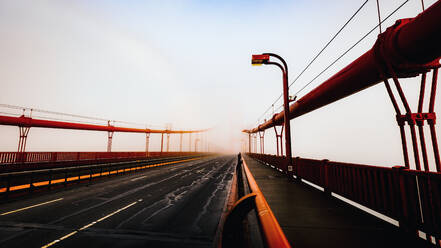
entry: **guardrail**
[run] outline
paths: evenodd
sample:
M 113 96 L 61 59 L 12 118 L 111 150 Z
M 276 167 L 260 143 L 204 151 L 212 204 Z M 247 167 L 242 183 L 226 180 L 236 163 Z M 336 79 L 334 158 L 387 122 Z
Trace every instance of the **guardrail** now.
M 245 161 L 238 155 L 238 163 L 236 172 L 238 188 L 237 192 L 241 197 L 234 205 L 228 214 L 226 218 L 222 233 L 222 247 L 240 247 L 245 246 L 254 247 L 254 245 L 273 248 L 287 248 L 291 247 L 272 211 L 256 182 Z M 253 208 L 256 212 L 257 222 L 259 226 L 259 233 L 264 244 L 249 244 L 243 241 L 244 230 L 243 229 L 243 221 L 248 218 L 248 214 Z M 253 236 L 248 229 L 248 235 Z M 245 178 L 244 182 L 241 180 Z
M 256 194 L 255 202 L 256 206 L 257 214 L 259 218 L 260 224 L 264 234 L 266 243 L 268 247 L 290 247 L 289 243 L 286 238 L 280 226 L 275 217 L 258 186 L 244 159 L 243 164 L 244 169 L 251 191 Z
M 93 160 L 113 159 L 130 158 L 141 158 L 161 156 L 174 156 L 195 154 L 192 152 L 148 152 L 150 153 L 142 152 L 0 152 L 0 165 L 20 163 L 52 162 L 65 161 Z
M 0 174 L 0 198 L 8 198 L 11 193 L 21 194 L 22 193 L 30 193 L 42 189 L 51 189 L 52 187 L 63 186 L 67 186 L 68 184 L 77 183 L 84 181 L 90 181 L 97 178 L 101 178 L 105 176 L 124 174 L 128 172 L 133 172 L 153 167 L 174 164 L 198 159 L 204 156 L 202 154 L 197 156 L 188 156 L 161 158 L 157 159 L 141 160 L 129 162 L 122 162 L 101 164 L 86 166 L 82 166 L 59 168 L 36 170 L 17 172 L 4 173 Z
M 137 160 L 143 160 L 162 157 L 193 156 L 205 154 L 207 155 L 211 153 L 181 152 L 151 152 L 148 157 L 145 152 L 30 152 L 26 153 L 26 162 L 21 162 L 0 164 L 0 173 L 15 172 L 26 170 L 37 170 L 54 168 L 82 166 L 97 164 L 119 162 L 125 162 Z M 21 154 L 14 152 L 9 153 L 7 152 L 0 153 L 0 159 L 3 154 L 3 158 L 9 158 Z
M 359 204 L 399 221 L 400 228 L 408 232 L 416 232 L 420 230 L 441 240 L 441 173 L 411 170 L 401 166 L 396 166 L 392 168 L 338 162 L 323 160 L 305 159 L 297 157 L 293 159 L 293 172 L 282 171 L 290 176 L 294 175 L 299 179 L 304 179 L 323 188 L 327 194 L 335 193 Z M 247 155 L 268 165 L 274 166 L 278 170 L 284 170 L 286 161 L 285 157 L 271 155 L 248 153 Z

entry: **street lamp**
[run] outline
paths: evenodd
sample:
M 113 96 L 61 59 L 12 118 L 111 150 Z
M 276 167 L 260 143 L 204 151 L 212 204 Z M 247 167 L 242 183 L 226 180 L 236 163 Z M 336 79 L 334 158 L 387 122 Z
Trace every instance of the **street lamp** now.
M 288 170 L 292 170 L 292 165 L 291 142 L 290 126 L 289 111 L 289 101 L 290 103 L 289 97 L 288 74 L 288 67 L 284 59 L 277 54 L 269 53 L 264 53 L 257 55 L 252 55 L 251 64 L 255 66 L 259 66 L 263 64 L 275 65 L 279 67 L 282 71 L 283 75 L 283 89 L 284 111 L 284 122 L 285 136 L 285 140 L 287 163 L 288 168 L 286 168 L 288 173 Z M 283 65 L 277 62 L 270 61 L 270 57 L 274 57 L 281 61 Z

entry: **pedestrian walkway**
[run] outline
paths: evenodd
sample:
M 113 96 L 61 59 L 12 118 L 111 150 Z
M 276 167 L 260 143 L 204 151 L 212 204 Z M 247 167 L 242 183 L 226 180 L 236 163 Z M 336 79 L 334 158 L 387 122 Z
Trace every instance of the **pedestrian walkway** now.
M 244 156 L 245 161 L 292 246 L 303 248 L 312 247 L 316 248 L 323 247 L 389 247 L 431 247 L 424 240 L 416 238 L 402 232 L 395 226 L 361 210 L 334 197 L 327 196 L 321 191 L 309 185 L 290 180 L 280 172 L 247 156 Z

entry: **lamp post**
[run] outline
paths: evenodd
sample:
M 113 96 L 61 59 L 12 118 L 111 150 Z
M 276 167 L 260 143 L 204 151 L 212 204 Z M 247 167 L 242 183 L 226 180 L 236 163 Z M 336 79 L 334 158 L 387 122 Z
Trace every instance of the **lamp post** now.
M 252 65 L 256 65 L 256 66 L 264 64 L 275 65 L 279 67 L 282 71 L 283 75 L 283 89 L 284 111 L 284 118 L 285 140 L 285 146 L 286 150 L 287 164 L 288 168 L 286 168 L 286 173 L 288 173 L 288 170 L 292 170 L 292 165 L 291 142 L 290 126 L 289 111 L 289 101 L 290 103 L 289 97 L 288 74 L 288 67 L 284 59 L 277 54 L 269 53 L 264 53 L 259 55 L 252 55 Z M 270 57 L 274 57 L 281 61 L 283 65 L 277 62 L 270 61 Z
M 195 152 L 197 152 L 197 148 L 198 142 L 201 140 L 198 138 L 196 139 L 195 140 L 195 149 L 194 147 Z

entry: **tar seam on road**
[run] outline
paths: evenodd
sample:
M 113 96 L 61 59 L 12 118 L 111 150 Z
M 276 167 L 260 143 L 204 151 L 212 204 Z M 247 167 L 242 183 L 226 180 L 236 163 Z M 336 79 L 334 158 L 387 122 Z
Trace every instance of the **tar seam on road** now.
M 46 248 L 51 246 L 57 243 L 74 235 L 80 231 L 84 230 L 106 219 L 128 208 L 136 204 L 141 201 L 142 201 L 142 199 L 138 199 L 140 200 L 133 202 L 130 204 L 111 213 L 103 217 L 84 226 L 66 235 L 47 244 L 41 247 L 42 248 Z
M 131 179 L 131 181 L 136 181 L 143 178 L 148 177 L 146 176 L 142 176 L 140 177 L 136 177 L 138 178 Z
M 48 204 L 54 202 L 59 201 L 65 199 L 63 198 L 59 198 L 54 200 L 53 200 L 37 204 L 22 208 L 7 212 L 3 213 L 0 214 L 0 216 L 2 216 L 10 214 L 21 211 L 36 207 Z

